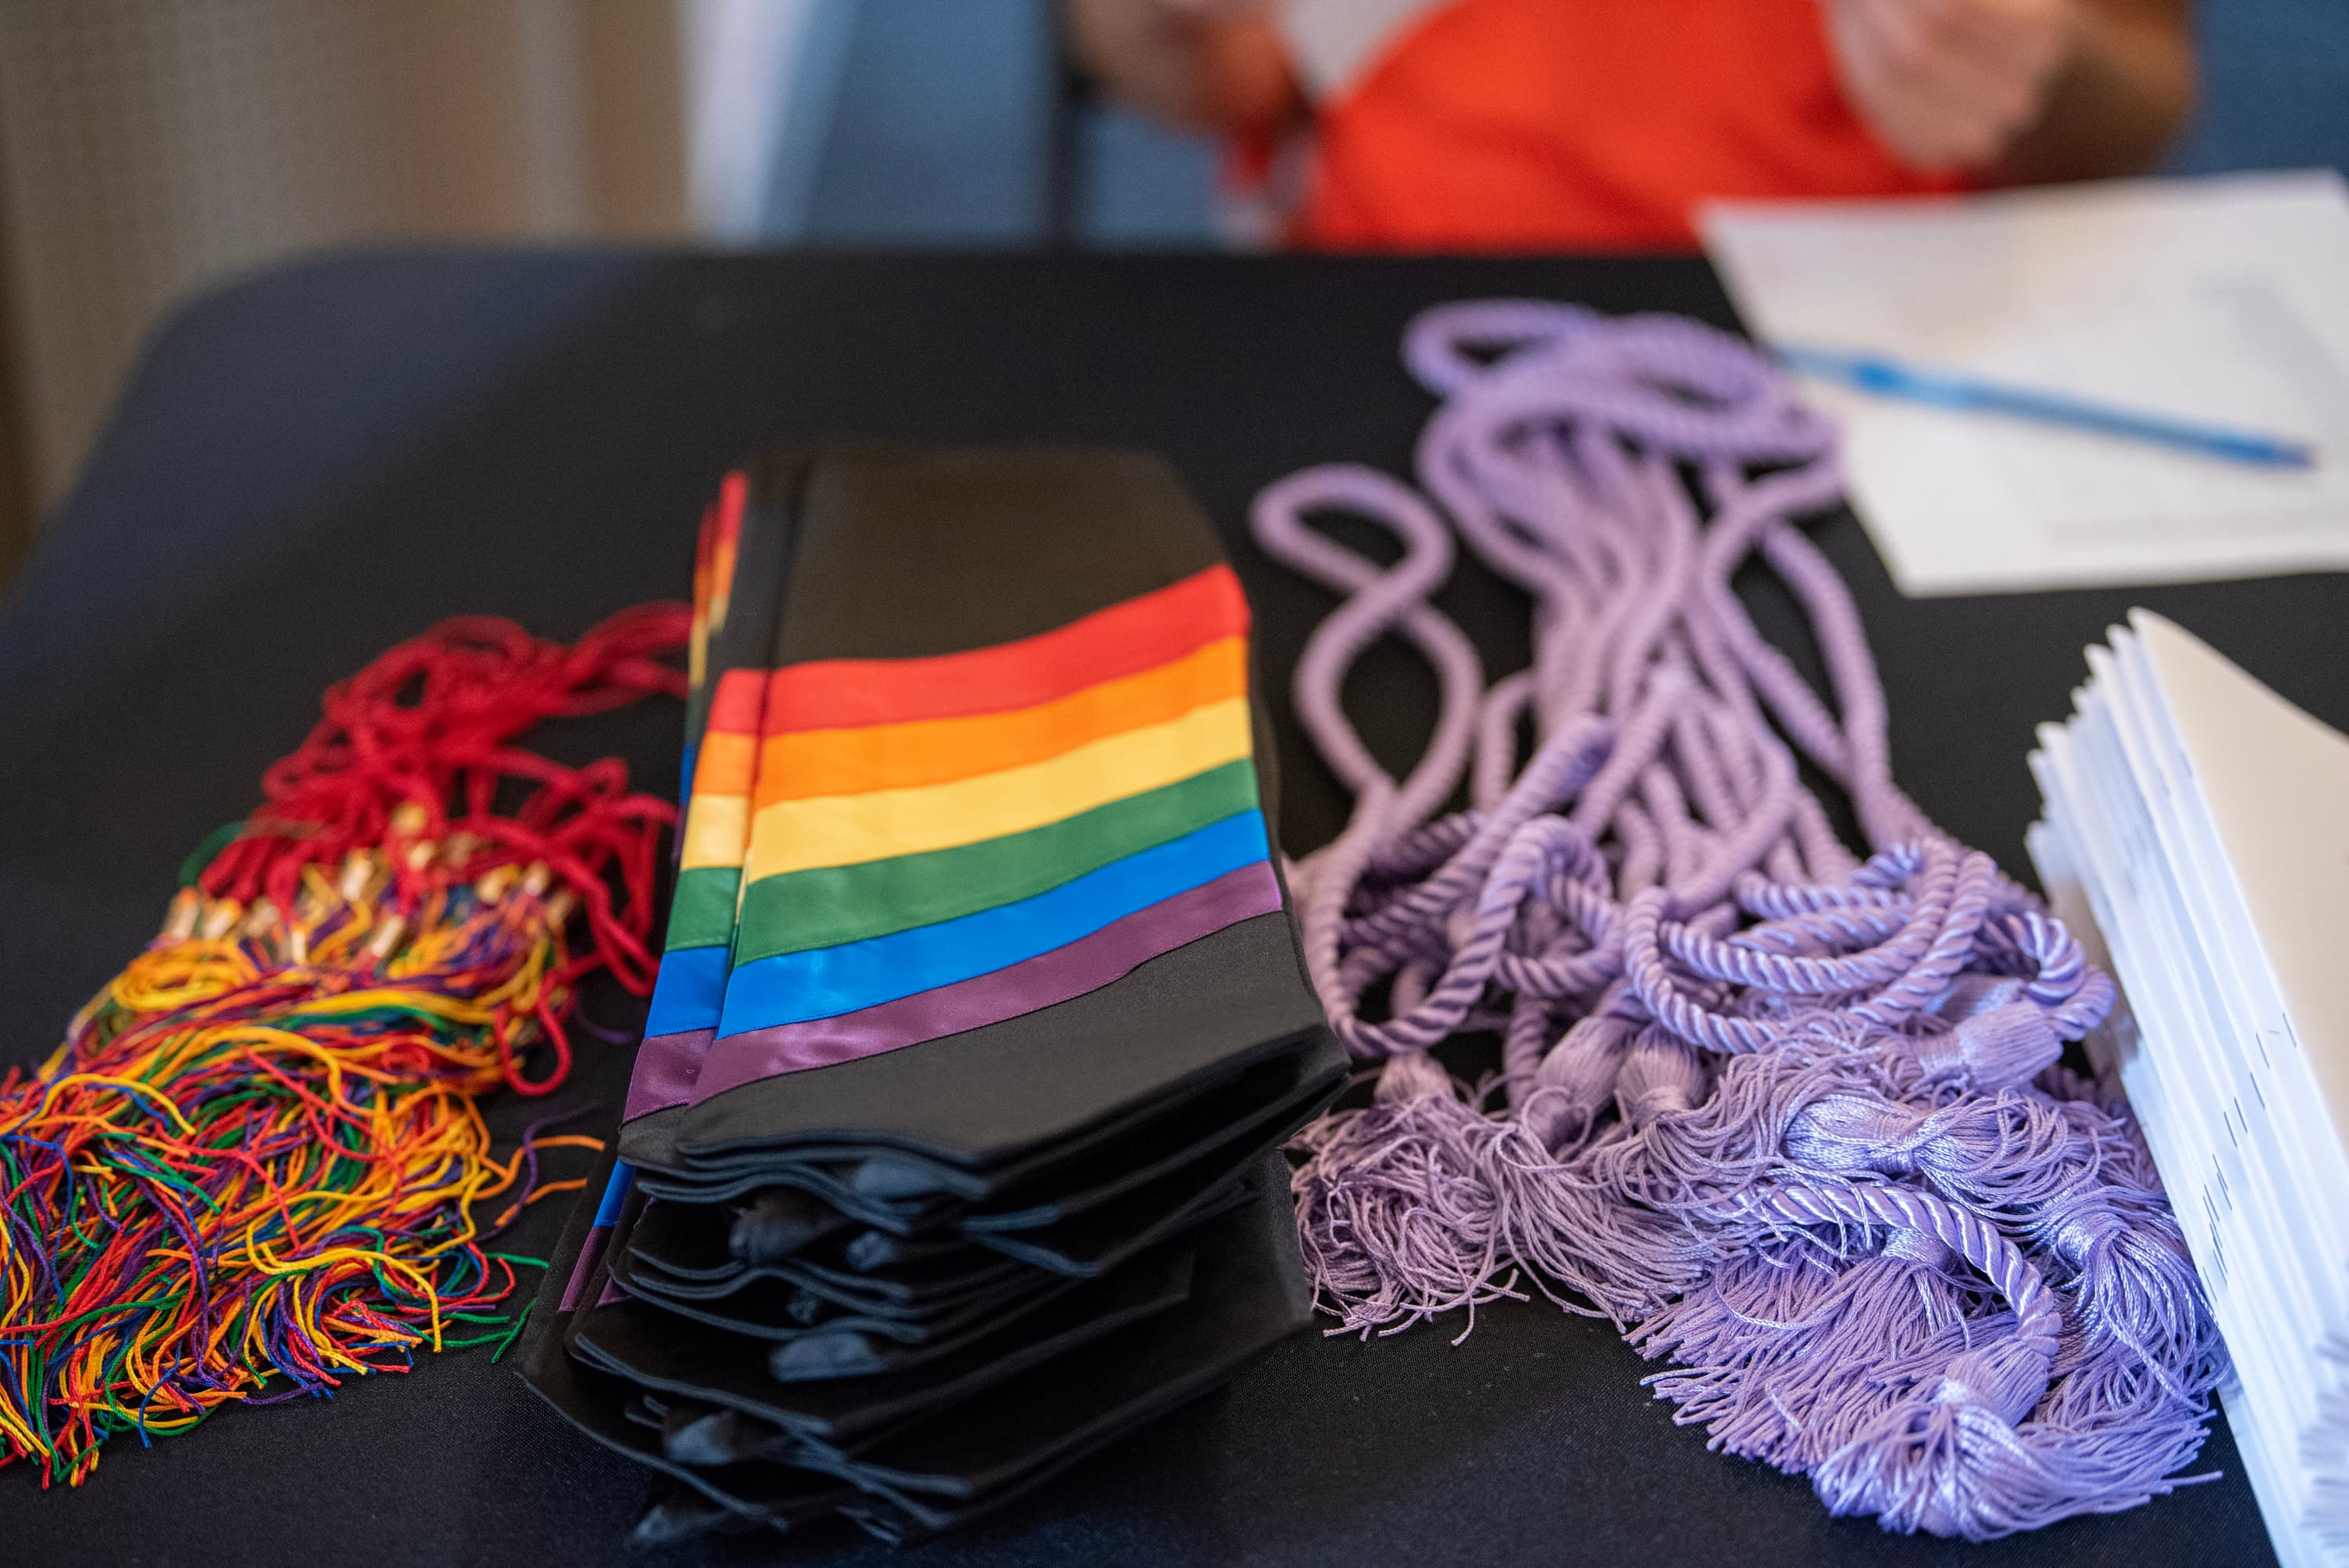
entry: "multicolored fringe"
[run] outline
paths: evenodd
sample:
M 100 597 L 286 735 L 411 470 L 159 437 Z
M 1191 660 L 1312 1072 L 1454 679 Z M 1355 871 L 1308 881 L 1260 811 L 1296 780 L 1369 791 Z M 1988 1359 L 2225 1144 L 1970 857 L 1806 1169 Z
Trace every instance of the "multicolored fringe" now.
M 1259 497 L 1254 528 L 1266 551 L 1347 597 L 1309 642 L 1296 674 L 1299 715 L 1357 804 L 1343 835 L 1292 869 L 1309 966 L 1334 1026 L 1358 1056 L 1384 1061 L 1371 1104 L 1326 1117 L 1297 1142 L 1300 1235 L 1325 1305 L 1366 1335 L 1541 1288 L 1568 1309 L 1608 1316 L 1668 1369 L 1649 1381 L 1718 1448 L 1809 1476 L 1832 1513 L 1873 1515 L 1888 1529 L 1983 1539 L 2162 1494 L 2196 1453 L 2226 1356 L 2158 1178 L 2128 1111 L 2057 1063 L 2113 1005 L 2113 986 L 2033 897 L 1935 827 L 1890 781 L 1883 693 L 1845 586 L 1793 521 L 1839 499 L 1832 430 L 1748 347 L 1693 323 L 1496 301 L 1436 309 L 1412 325 L 1405 359 L 1443 402 L 1420 442 L 1420 491 L 1361 468 L 1309 469 Z M 1350 663 L 1385 634 L 1406 639 L 1435 669 L 1444 706 L 1423 758 L 1398 781 L 1364 748 L 1338 699 Z M 1486 686 L 1473 645 L 1428 602 L 1451 572 L 1454 526 L 1484 562 L 1533 598 L 1534 665 Z M 1730 583 L 1746 567 L 1772 571 L 1812 623 L 1833 706 L 1754 627 Z M 1500 1074 L 1464 1096 L 1428 1048 L 1475 1030 L 1502 1037 Z M 1332 510 L 1375 521 L 1403 546 L 1392 565 L 1345 550 L 1306 521 Z M 1871 855 L 1852 855 L 1798 774 L 1797 758 L 1848 795 Z M 1473 809 L 1433 815 L 1466 776 Z
M 109 1437 L 187 1431 L 224 1402 L 266 1403 L 332 1390 L 347 1376 L 406 1368 L 413 1352 L 508 1339 L 518 1326 L 492 1309 L 513 1289 L 519 1259 L 484 1245 L 530 1202 L 582 1184 L 541 1178 L 543 1153 L 598 1140 L 528 1132 L 518 1150 L 496 1157 L 474 1098 L 500 1087 L 541 1095 L 563 1081 L 571 1062 L 564 1020 L 585 975 L 604 965 L 637 994 L 649 990 L 650 889 L 667 804 L 629 791 L 618 760 L 567 769 L 507 743 L 541 718 L 595 711 L 684 685 L 657 656 L 687 640 L 683 608 L 649 605 L 614 618 L 566 649 L 492 619 L 450 621 L 326 693 L 326 717 L 302 747 L 264 776 L 265 805 L 206 861 L 201 850 L 157 939 L 82 1010 L 46 1064 L 0 1078 L 0 1462 L 35 1461 L 45 1481 L 86 1480 Z M 584 913 L 592 947 L 573 953 L 565 930 Z M 499 812 L 499 792 L 527 788 L 518 810 Z

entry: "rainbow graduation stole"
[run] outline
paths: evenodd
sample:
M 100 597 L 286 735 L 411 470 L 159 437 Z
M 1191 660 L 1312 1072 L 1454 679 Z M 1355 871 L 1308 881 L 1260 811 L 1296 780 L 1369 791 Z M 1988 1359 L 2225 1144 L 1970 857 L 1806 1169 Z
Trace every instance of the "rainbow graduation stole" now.
M 735 1517 L 785 1523 L 836 1510 L 893 1540 L 975 1517 L 1089 1448 L 1212 1386 L 1309 1315 L 1278 1145 L 1341 1085 L 1345 1065 L 1307 980 L 1266 824 L 1274 782 L 1249 681 L 1247 605 L 1210 526 L 1161 461 L 1089 450 L 916 451 L 835 447 L 767 454 L 727 482 L 706 523 L 698 579 L 698 676 L 674 908 L 611 1178 L 599 1203 L 581 1207 L 548 1274 L 524 1374 L 568 1419 Z M 702 1407 L 732 1425 L 740 1463 L 689 1437 Z
M 771 456 L 729 480 L 705 524 L 696 595 L 708 654 L 697 661 L 693 743 L 671 926 L 626 1114 L 631 1123 L 769 1080 L 981 1031 L 1097 991 L 1185 945 L 1283 909 L 1261 808 L 1244 597 L 1206 523 L 1156 460 L 1102 453 L 924 453 L 831 449 Z

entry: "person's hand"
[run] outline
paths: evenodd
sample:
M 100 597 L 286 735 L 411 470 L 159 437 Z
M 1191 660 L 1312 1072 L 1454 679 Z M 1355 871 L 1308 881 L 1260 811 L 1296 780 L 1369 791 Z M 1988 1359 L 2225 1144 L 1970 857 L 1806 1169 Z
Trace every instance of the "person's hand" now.
M 1186 18 L 1207 20 L 1232 18 L 1257 18 L 1271 15 L 1277 7 L 1278 0 L 1145 0 L 1148 4 L 1164 13 Z
M 1281 0 L 1064 0 L 1070 39 L 1078 60 L 1115 98 L 1145 114 L 1187 129 L 1248 133 L 1302 111 L 1302 105 L 1275 16 Z
M 1842 86 L 1858 113 L 1896 157 L 1920 170 L 1978 170 L 1995 163 L 2039 119 L 2073 45 L 2077 0 L 1821 0 Z

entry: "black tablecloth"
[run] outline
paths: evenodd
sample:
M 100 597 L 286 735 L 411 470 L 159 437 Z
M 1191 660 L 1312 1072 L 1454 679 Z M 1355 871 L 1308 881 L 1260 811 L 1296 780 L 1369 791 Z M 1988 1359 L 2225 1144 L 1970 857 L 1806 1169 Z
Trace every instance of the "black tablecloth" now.
M 565 637 L 623 604 L 688 593 L 692 524 L 719 472 L 755 444 L 840 432 L 938 441 L 1074 440 L 1153 447 L 1170 457 L 1229 536 L 1270 669 L 1286 669 L 1329 600 L 1253 552 L 1242 525 L 1254 490 L 1304 463 L 1349 459 L 1402 470 L 1430 404 L 1397 365 L 1398 333 L 1417 308 L 1464 295 L 1531 295 L 1732 320 L 1713 276 L 1698 261 L 740 257 L 467 253 L 350 257 L 257 280 L 199 305 L 160 337 L 0 623 L 0 1061 L 38 1057 L 73 1009 L 151 934 L 184 853 L 252 805 L 261 768 L 298 742 L 326 684 L 447 614 L 488 611 Z M 1714 1455 L 1639 1387 L 1644 1367 L 1606 1327 L 1540 1305 L 1502 1305 L 1455 1348 L 1456 1322 L 1371 1343 L 1299 1336 L 1216 1395 L 1116 1447 L 987 1525 L 900 1559 L 979 1563 L 2223 1563 L 2271 1560 L 2223 1424 L 2204 1452 L 2220 1479 L 2142 1509 L 1983 1547 L 1884 1536 L 1869 1522 L 1826 1520 L 1804 1481 Z M 0 1474 L 0 1563 L 570 1564 L 616 1561 L 647 1486 L 641 1472 L 582 1439 L 479 1350 L 350 1386 L 331 1400 L 224 1412 L 188 1438 L 111 1445 L 90 1484 L 41 1495 L 22 1468 Z M 2323 717 L 2349 723 L 2343 578 L 1904 603 L 1847 517 L 1818 533 L 1857 595 L 1891 694 L 1896 774 L 1937 820 L 2017 871 L 2036 796 L 2023 763 L 2034 724 L 2064 712 L 2085 645 L 2135 602 L 2161 609 Z M 647 788 L 672 789 L 679 742 L 674 705 L 646 705 L 542 736 L 567 758 L 620 751 Z M 1368 660 L 1351 689 L 1372 742 L 1406 759 L 1433 712 L 1432 682 L 1392 649 Z M 1305 849 L 1335 832 L 1345 803 L 1282 707 L 1285 839 Z M 1524 604 L 1467 564 L 1442 599 L 1502 671 L 1525 662 Z M 891 1554 L 849 1531 L 663 1553 L 662 1562 L 884 1562 Z M 626 1053 L 588 1048 L 561 1108 L 618 1095 Z M 507 1136 L 545 1107 L 505 1104 L 492 1121 Z M 621 1022 L 626 1000 L 606 989 L 590 1005 Z

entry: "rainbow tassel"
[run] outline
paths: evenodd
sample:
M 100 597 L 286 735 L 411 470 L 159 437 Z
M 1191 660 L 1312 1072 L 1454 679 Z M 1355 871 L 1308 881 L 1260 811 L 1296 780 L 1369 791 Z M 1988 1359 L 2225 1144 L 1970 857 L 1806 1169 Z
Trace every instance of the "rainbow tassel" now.
M 566 770 L 504 743 L 542 717 L 594 710 L 684 682 L 653 656 L 685 641 L 686 613 L 661 605 L 617 616 L 569 649 L 536 642 L 503 622 L 450 622 L 328 693 L 326 722 L 264 781 L 270 802 L 181 888 L 156 940 L 85 1007 L 41 1068 L 0 1078 L 0 1462 L 36 1462 L 45 1481 L 86 1480 L 109 1438 L 182 1433 L 220 1407 L 328 1393 L 348 1377 L 408 1368 L 415 1353 L 510 1339 L 519 1326 L 498 1310 L 527 1263 L 485 1244 L 531 1202 L 582 1184 L 540 1177 L 542 1153 L 597 1140 L 530 1133 L 511 1155 L 496 1155 L 475 1099 L 498 1087 L 543 1094 L 568 1072 L 564 1018 L 585 974 L 607 965 L 633 990 L 647 989 L 652 860 L 670 808 L 627 789 L 616 761 Z M 517 812 L 492 812 L 499 784 L 519 778 L 535 787 Z M 574 954 L 564 932 L 584 913 L 594 944 Z

